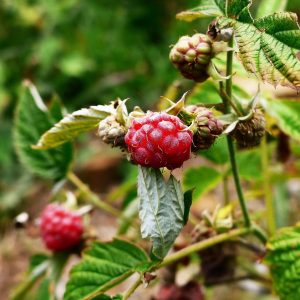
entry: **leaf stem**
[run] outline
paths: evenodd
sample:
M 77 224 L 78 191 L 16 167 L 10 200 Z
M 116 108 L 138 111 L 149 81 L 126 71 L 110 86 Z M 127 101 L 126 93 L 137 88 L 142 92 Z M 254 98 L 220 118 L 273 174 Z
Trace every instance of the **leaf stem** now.
M 129 289 L 125 291 L 122 296 L 122 300 L 126 300 L 129 299 L 129 298 L 135 291 L 140 285 L 142 283 L 141 276 L 139 276 L 137 280 L 133 283 L 133 285 L 128 288 Z
M 275 233 L 276 229 L 275 213 L 274 208 L 272 193 L 270 186 L 270 182 L 269 177 L 270 176 L 269 169 L 269 165 L 268 150 L 267 146 L 266 135 L 264 135 L 264 136 L 261 143 L 262 161 L 262 168 L 264 176 L 263 184 L 264 188 L 265 199 L 266 207 L 266 211 L 268 228 L 269 232 L 271 235 Z
M 113 215 L 114 216 L 119 217 L 121 216 L 121 212 L 112 206 L 108 204 L 103 201 L 92 191 L 91 190 L 88 185 L 87 185 L 78 178 L 74 173 L 70 172 L 67 177 L 80 191 L 87 199 L 90 203 L 103 210 Z
M 227 135 L 227 140 L 228 148 L 230 159 L 232 171 L 237 192 L 239 201 L 242 211 L 244 219 L 245 224 L 246 228 L 251 226 L 251 222 L 248 210 L 246 204 L 241 185 L 237 165 L 235 155 L 235 151 L 233 141 L 231 137 Z M 228 51 L 227 53 L 226 76 L 227 76 L 225 89 L 227 94 L 230 100 L 232 97 L 232 73 L 233 55 L 233 51 Z M 223 102 L 225 107 L 225 112 L 229 114 L 229 104 L 228 99 L 223 98 Z M 233 36 L 228 43 L 228 47 L 233 48 Z
M 236 237 L 244 235 L 251 233 L 253 229 L 249 227 L 244 227 L 246 228 L 241 228 L 232 230 L 228 232 L 220 234 L 211 238 L 199 242 L 185 248 L 177 252 L 166 257 L 161 263 L 158 267 L 159 268 L 169 265 L 195 252 L 197 252 L 206 249 L 215 245 Z

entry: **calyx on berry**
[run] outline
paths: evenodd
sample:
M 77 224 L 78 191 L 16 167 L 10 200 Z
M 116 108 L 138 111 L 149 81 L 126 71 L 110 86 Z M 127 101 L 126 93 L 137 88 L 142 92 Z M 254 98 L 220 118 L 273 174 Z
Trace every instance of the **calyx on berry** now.
M 136 119 L 134 119 L 125 137 L 125 141 L 132 161 L 137 164 L 148 167 L 158 168 L 165 167 L 171 170 L 182 166 L 183 162 L 190 158 L 192 139 L 192 133 L 185 124 L 184 125 L 178 117 L 170 115 L 164 112 L 150 112 L 143 117 Z

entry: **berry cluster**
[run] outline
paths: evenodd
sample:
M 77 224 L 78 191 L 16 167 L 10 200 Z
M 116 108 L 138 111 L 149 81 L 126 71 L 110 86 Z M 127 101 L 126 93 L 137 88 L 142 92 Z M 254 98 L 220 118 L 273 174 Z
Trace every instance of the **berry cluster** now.
M 42 213 L 40 221 L 40 228 L 42 237 L 45 244 L 48 249 L 54 251 L 62 251 L 69 250 L 80 243 L 82 238 L 83 230 L 83 224 L 81 216 L 76 213 L 67 210 L 61 206 L 56 204 L 51 204 L 46 207 Z
M 192 132 L 182 123 L 178 117 L 162 113 L 154 112 L 156 113 L 150 113 L 144 117 L 133 120 L 132 124 L 129 129 L 125 137 L 125 141 L 127 145 L 132 161 L 140 165 L 150 167 L 157 168 L 166 167 L 171 170 L 182 166 L 184 161 L 190 158 L 191 147 L 192 143 Z
M 169 57 L 171 61 L 178 69 L 185 78 L 193 80 L 197 82 L 202 82 L 206 80 L 209 76 L 207 72 L 208 66 L 212 57 L 212 43 L 207 35 L 197 33 L 192 36 L 185 36 L 181 37 L 171 50 Z

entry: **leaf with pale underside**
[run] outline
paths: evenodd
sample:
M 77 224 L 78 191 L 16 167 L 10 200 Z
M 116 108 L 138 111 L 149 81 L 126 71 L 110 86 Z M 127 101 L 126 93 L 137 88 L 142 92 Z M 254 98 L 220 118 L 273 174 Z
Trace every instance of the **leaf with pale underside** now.
M 225 15 L 232 18 L 237 19 L 246 19 L 250 21 L 251 17 L 248 11 L 248 7 L 250 6 L 251 2 L 250 0 L 228 0 L 228 6 L 226 6 L 226 0 L 201 0 L 199 5 L 192 9 L 176 14 L 177 19 L 185 21 L 190 22 L 196 19 L 206 17 L 216 17 Z
M 167 182 L 166 182 L 159 169 L 148 168 L 139 166 L 138 185 L 138 194 L 140 198 L 140 203 L 139 214 L 141 221 L 141 232 L 143 238 L 149 238 L 152 242 L 152 252 L 158 259 L 163 259 L 170 249 L 181 230 L 184 224 L 184 196 L 180 184 L 172 174 Z
M 96 128 L 101 120 L 115 112 L 113 105 L 102 105 L 92 106 L 89 108 L 84 108 L 67 115 L 59 122 L 56 124 L 49 130 L 43 134 L 35 147 L 37 149 L 47 149 L 56 147 L 68 141 L 72 140 L 82 133 L 90 131 Z

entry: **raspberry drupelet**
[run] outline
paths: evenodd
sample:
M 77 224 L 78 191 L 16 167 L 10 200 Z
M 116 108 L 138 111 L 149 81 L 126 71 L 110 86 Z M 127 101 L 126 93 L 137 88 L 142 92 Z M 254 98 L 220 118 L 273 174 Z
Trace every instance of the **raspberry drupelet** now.
M 166 167 L 171 170 L 182 166 L 183 162 L 190 158 L 192 139 L 192 133 L 187 126 L 182 123 L 178 117 L 162 112 L 148 113 L 145 117 L 133 120 L 132 124 L 129 129 L 125 137 L 125 141 L 128 147 L 128 150 L 131 155 L 131 160 L 137 164 L 148 167 L 157 168 Z
M 82 217 L 75 212 L 67 210 L 63 207 L 57 204 L 49 204 L 42 213 L 40 221 L 40 229 L 43 241 L 48 249 L 54 251 L 64 251 L 69 250 L 81 243 L 83 231 L 83 226 Z

